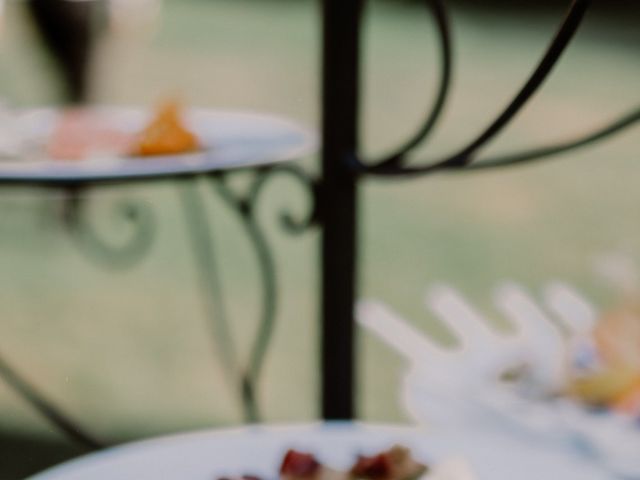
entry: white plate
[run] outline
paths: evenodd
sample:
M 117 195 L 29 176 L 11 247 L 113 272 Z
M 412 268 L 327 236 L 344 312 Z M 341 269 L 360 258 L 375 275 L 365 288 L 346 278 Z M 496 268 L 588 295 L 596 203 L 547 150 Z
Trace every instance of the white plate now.
M 399 443 L 409 446 L 420 461 L 435 464 L 450 457 L 465 458 L 479 480 L 611 480 L 599 468 L 567 452 L 547 448 L 510 437 L 466 431 L 433 434 L 417 428 L 340 423 L 324 425 L 320 424 L 274 427 L 253 427 L 179 435 L 136 443 L 103 451 L 60 466 L 36 476 L 31 480 L 214 480 L 223 476 L 246 474 L 258 475 L 266 479 L 276 478 L 279 464 L 286 449 L 295 448 L 315 453 L 321 461 L 339 468 L 346 468 L 358 453 L 375 451 Z
M 277 116 L 249 112 L 195 109 L 189 109 L 185 114 L 185 122 L 198 137 L 204 148 L 202 152 L 142 158 L 102 158 L 85 161 L 65 161 L 37 158 L 15 160 L 4 160 L 0 162 L 0 182 L 85 182 L 111 180 L 120 180 L 195 174 L 219 170 L 263 165 L 297 159 L 314 151 L 317 143 L 315 134 L 291 121 Z M 21 132 L 28 138 L 44 141 L 48 138 L 61 112 L 55 109 L 32 109 L 18 114 L 16 120 Z M 95 112 L 109 124 L 116 126 L 124 132 L 134 133 L 140 131 L 149 120 L 152 113 L 147 109 L 112 107 L 96 107 Z

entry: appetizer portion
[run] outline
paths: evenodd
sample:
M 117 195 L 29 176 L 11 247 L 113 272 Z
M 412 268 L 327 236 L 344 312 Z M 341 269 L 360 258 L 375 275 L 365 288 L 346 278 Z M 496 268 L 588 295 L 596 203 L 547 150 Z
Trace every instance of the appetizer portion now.
M 123 156 L 128 154 L 135 136 L 121 131 L 105 122 L 92 111 L 78 108 L 65 111 L 58 120 L 46 145 L 46 152 L 49 157 L 56 160 L 67 160 L 78 161 L 97 156 Z
M 162 155 L 170 155 L 193 152 L 201 148 L 198 138 L 187 127 L 183 119 L 182 108 L 179 102 L 172 100 L 160 104 L 150 121 L 139 132 L 131 131 L 124 131 L 117 121 L 104 116 L 100 111 L 89 108 L 77 108 L 66 110 L 59 116 L 45 145 L 45 151 L 48 157 L 57 160 L 79 161 L 99 157 L 148 157 Z
M 410 450 L 405 447 L 399 446 L 394 446 L 390 450 L 371 457 L 363 456 L 359 456 L 357 461 L 349 473 L 351 478 L 374 480 L 416 480 L 427 472 L 428 468 L 412 458 Z
M 279 480 L 416 480 L 429 471 L 427 466 L 413 459 L 410 450 L 401 446 L 395 446 L 388 450 L 373 456 L 359 456 L 351 468 L 345 471 L 337 470 L 322 464 L 313 454 L 293 450 L 289 450 L 285 455 L 279 471 Z M 225 477 L 218 480 L 261 480 L 253 476 L 243 476 L 232 478 Z
M 602 408 L 640 419 L 640 308 L 633 306 L 626 306 L 603 315 L 584 345 L 578 348 L 574 356 L 582 360 L 574 363 L 571 373 L 568 392 L 573 398 L 594 408 Z
M 185 153 L 196 151 L 200 148 L 199 142 L 195 135 L 187 129 L 181 115 L 181 105 L 176 101 L 170 101 L 160 105 L 155 115 L 150 124 L 138 135 L 132 150 L 133 156 L 148 156 L 174 154 Z

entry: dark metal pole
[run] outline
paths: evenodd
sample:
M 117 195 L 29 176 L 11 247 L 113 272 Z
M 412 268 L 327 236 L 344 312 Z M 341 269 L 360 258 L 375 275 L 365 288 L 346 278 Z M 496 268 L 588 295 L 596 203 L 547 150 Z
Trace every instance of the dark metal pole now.
M 319 194 L 319 212 L 322 231 L 321 258 L 321 322 L 321 361 L 322 417 L 329 420 L 354 418 L 355 364 L 355 332 L 353 314 L 356 287 L 357 225 L 357 177 L 348 164 L 357 152 L 358 140 L 358 105 L 360 45 L 360 28 L 363 0 L 323 0 L 323 81 L 322 96 L 323 108 L 322 131 L 323 136 L 322 173 Z

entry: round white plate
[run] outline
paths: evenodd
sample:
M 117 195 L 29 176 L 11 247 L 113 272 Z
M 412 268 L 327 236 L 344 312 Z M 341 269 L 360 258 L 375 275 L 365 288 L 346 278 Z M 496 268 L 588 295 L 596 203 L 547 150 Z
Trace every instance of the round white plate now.
M 142 158 L 124 157 L 99 158 L 80 161 L 68 161 L 34 157 L 0 161 L 0 182 L 48 183 L 125 180 L 195 174 L 221 170 L 265 165 L 297 159 L 315 151 L 317 144 L 316 137 L 311 131 L 289 120 L 271 115 L 247 112 L 198 109 L 189 109 L 184 116 L 188 128 L 196 134 L 204 148 L 201 152 Z M 28 138 L 43 142 L 49 137 L 61 112 L 56 109 L 33 109 L 17 114 L 16 120 L 19 130 Z M 133 133 L 140 131 L 150 119 L 153 112 L 147 109 L 115 107 L 94 107 L 95 113 L 105 119 L 105 123 L 116 126 L 124 132 Z
M 479 480 L 611 480 L 598 467 L 574 456 L 570 452 L 554 450 L 508 437 L 464 431 L 435 434 L 417 428 L 343 423 L 272 427 L 259 426 L 170 436 L 106 450 L 57 467 L 36 476 L 31 480 L 213 480 L 224 476 L 248 474 L 261 476 L 267 480 L 277 478 L 278 467 L 286 450 L 292 448 L 313 452 L 320 460 L 338 468 L 345 468 L 352 463 L 357 453 L 371 453 L 398 443 L 411 447 L 416 458 L 428 464 L 434 464 L 452 457 L 466 459 Z

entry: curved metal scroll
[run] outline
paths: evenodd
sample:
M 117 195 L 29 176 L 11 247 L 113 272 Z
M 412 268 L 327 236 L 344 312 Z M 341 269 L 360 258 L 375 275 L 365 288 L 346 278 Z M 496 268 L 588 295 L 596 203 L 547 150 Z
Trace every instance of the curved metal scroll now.
M 256 390 L 262 368 L 274 330 L 278 304 L 276 270 L 271 247 L 257 219 L 258 200 L 271 175 L 285 175 L 308 187 L 314 205 L 306 218 L 297 218 L 289 212 L 283 212 L 280 219 L 284 228 L 291 233 L 302 233 L 314 223 L 316 218 L 315 183 L 304 171 L 293 166 L 258 169 L 246 194 L 239 196 L 226 183 L 224 173 L 211 176 L 215 190 L 223 200 L 238 216 L 255 250 L 263 287 L 262 298 L 262 311 L 250 358 L 244 367 L 240 364 L 229 329 L 222 284 L 216 262 L 208 218 L 194 178 L 188 178 L 180 185 L 189 234 L 195 254 L 208 315 L 211 321 L 212 333 L 228 381 L 240 395 L 246 421 L 255 422 L 260 418 Z M 106 241 L 87 217 L 85 197 L 72 189 L 66 197 L 65 223 L 79 247 L 90 259 L 108 267 L 128 267 L 140 260 L 149 249 L 155 233 L 155 222 L 149 205 L 125 199 L 117 202 L 112 213 L 116 220 L 123 221 L 132 229 L 128 241 L 119 244 Z M 90 450 L 101 449 L 106 445 L 87 432 L 22 376 L 0 355 L 0 377 L 46 419 L 73 441 Z
M 481 160 L 467 167 L 466 170 L 484 170 L 494 168 L 519 165 L 525 163 L 536 160 L 544 159 L 569 151 L 587 146 L 610 137 L 637 123 L 640 123 L 640 107 L 630 113 L 625 115 L 609 124 L 579 138 L 566 141 L 555 144 L 503 155 L 495 158 L 485 160 Z
M 424 166 L 410 167 L 401 165 L 409 151 L 417 144 L 409 144 L 392 157 L 372 165 L 366 165 L 357 158 L 350 158 L 352 168 L 359 173 L 387 176 L 412 176 L 447 170 L 472 170 L 513 165 L 565 152 L 606 138 L 640 121 L 640 111 L 634 111 L 609 125 L 578 139 L 503 156 L 472 165 L 479 150 L 496 137 L 530 99 L 547 78 L 574 36 L 590 4 L 590 0 L 573 0 L 570 4 L 569 9 L 554 39 L 551 43 L 542 59 L 523 87 L 505 109 L 479 136 L 458 152 Z M 442 43 L 447 40 L 442 35 Z M 448 48 L 443 44 L 443 49 Z
M 430 136 L 441 117 L 449 95 L 452 78 L 453 51 L 452 47 L 451 30 L 447 10 L 442 0 L 425 0 L 431 11 L 436 23 L 440 45 L 440 76 L 436 96 L 432 107 L 424 123 L 414 136 L 395 152 L 385 159 L 374 162 L 378 167 L 386 167 L 399 164 L 409 152 L 422 143 Z
M 266 235 L 258 220 L 259 199 L 269 179 L 274 175 L 287 176 L 305 185 L 315 201 L 315 184 L 303 170 L 293 166 L 260 169 L 256 171 L 247 191 L 242 194 L 235 192 L 227 182 L 227 174 L 217 173 L 209 177 L 213 190 L 236 215 L 247 235 L 255 252 L 262 287 L 261 310 L 257 331 L 253 341 L 250 356 L 245 365 L 239 358 L 230 332 L 229 321 L 223 293 L 223 286 L 219 276 L 212 239 L 210 225 L 196 183 L 183 184 L 181 192 L 191 239 L 206 303 L 205 307 L 211 323 L 212 338 L 224 369 L 226 380 L 239 396 L 246 422 L 257 422 L 261 417 L 256 390 L 262 369 L 274 332 L 278 307 L 277 273 L 272 250 Z M 283 227 L 291 233 L 301 233 L 314 223 L 316 215 L 315 202 L 307 218 L 297 218 L 289 212 L 282 212 L 280 219 Z
M 155 236 L 156 228 L 155 218 L 149 205 L 143 202 L 126 199 L 119 200 L 112 206 L 111 217 L 115 224 L 119 223 L 129 230 L 128 238 L 124 241 L 110 241 L 103 237 L 87 210 L 86 197 L 79 197 L 75 196 L 68 201 L 76 201 L 75 207 L 78 211 L 74 212 L 74 218 L 67 223 L 71 237 L 85 256 L 99 265 L 111 268 L 128 268 L 140 261 L 149 251 Z

